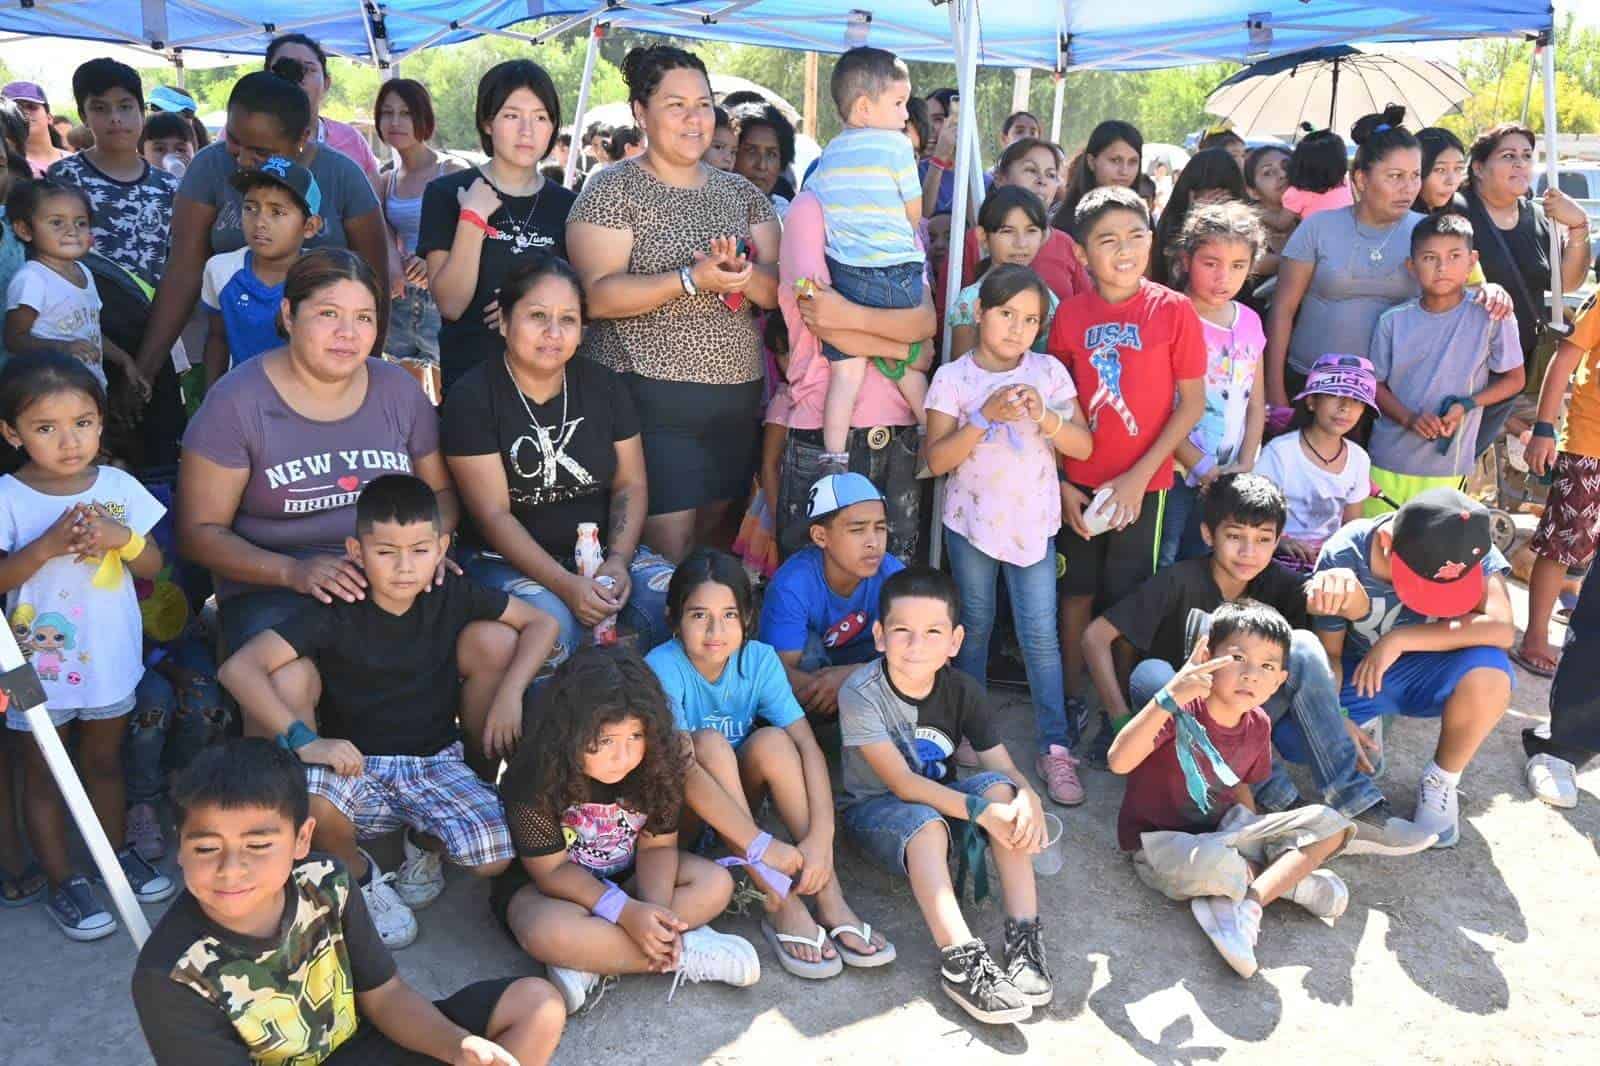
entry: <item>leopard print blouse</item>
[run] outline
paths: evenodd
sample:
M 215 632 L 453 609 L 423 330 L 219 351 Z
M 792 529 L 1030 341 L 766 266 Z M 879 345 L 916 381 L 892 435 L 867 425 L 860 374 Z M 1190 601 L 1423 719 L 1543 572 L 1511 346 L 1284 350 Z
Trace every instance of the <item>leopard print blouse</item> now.
M 636 160 L 609 165 L 586 181 L 567 221 L 630 231 L 634 235 L 628 270 L 636 274 L 665 273 L 693 263 L 693 252 L 706 250 L 714 237 L 750 238 L 754 227 L 775 217 L 770 202 L 752 183 L 737 175 L 703 167 L 708 179 L 700 189 L 683 189 L 663 183 Z M 662 380 L 726 385 L 747 383 L 763 376 L 759 330 L 748 303 L 739 311 L 730 311 L 715 294 L 703 293 L 697 296 L 680 295 L 655 309 L 632 318 L 592 320 L 587 327 L 581 352 L 616 371 Z

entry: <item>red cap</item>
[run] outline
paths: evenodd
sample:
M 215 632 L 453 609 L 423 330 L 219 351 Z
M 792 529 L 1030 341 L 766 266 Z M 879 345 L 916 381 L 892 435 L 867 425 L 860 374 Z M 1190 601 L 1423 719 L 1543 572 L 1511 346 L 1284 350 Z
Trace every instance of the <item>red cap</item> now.
M 1442 488 L 1425 491 L 1404 504 L 1392 518 L 1392 585 L 1403 604 L 1419 614 L 1440 618 L 1454 618 L 1475 610 L 1482 601 L 1487 581 L 1481 564 L 1491 549 L 1490 518 L 1483 505 L 1455 490 Z

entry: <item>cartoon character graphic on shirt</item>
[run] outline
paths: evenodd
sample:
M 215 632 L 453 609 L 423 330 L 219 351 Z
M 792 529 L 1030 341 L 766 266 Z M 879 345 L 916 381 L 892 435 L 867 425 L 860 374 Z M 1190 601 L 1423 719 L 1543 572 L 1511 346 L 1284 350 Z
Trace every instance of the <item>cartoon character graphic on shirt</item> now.
M 922 725 L 915 729 L 910 751 L 907 755 L 908 761 L 920 775 L 939 782 L 945 781 L 951 774 L 950 759 L 956 749 L 952 738 L 942 730 L 932 726 Z
M 1216 467 L 1224 467 L 1234 462 L 1236 454 L 1234 443 L 1225 441 L 1227 426 L 1226 411 L 1235 396 L 1248 393 L 1254 372 L 1254 364 L 1238 358 L 1234 347 L 1230 345 L 1222 349 L 1221 356 L 1208 370 L 1206 378 L 1206 403 L 1201 419 L 1190 435 L 1190 440 L 1206 454 L 1214 455 Z
M 869 622 L 866 613 L 861 610 L 856 610 L 830 625 L 824 633 L 822 641 L 824 646 L 829 649 L 843 648 L 865 634 L 869 628 Z
M 37 610 L 32 604 L 20 603 L 12 611 L 8 620 L 14 638 L 25 660 L 30 662 L 34 654 L 33 641 L 33 626 L 37 616 Z
M 599 876 L 610 876 L 627 868 L 634 859 L 637 838 L 648 820 L 647 815 L 628 810 L 618 803 L 583 803 L 566 808 L 561 817 L 563 836 L 567 843 L 569 858 Z
M 52 611 L 39 615 L 33 628 L 31 643 L 34 654 L 32 660 L 37 676 L 43 681 L 59 681 L 66 658 L 65 652 L 75 650 L 77 642 L 77 627 L 62 614 Z
M 1138 351 L 1143 348 L 1137 323 L 1097 323 L 1086 330 L 1084 344 L 1090 352 L 1089 360 L 1097 375 L 1098 383 L 1089 401 L 1086 412 L 1091 432 L 1097 432 L 1100 413 L 1107 408 L 1121 420 L 1129 436 L 1138 436 L 1138 422 L 1124 398 L 1121 379 L 1123 350 Z
M 515 439 L 507 450 L 507 458 L 512 469 L 522 483 L 512 487 L 512 502 L 535 506 L 548 503 L 562 502 L 600 491 L 593 474 L 566 451 L 585 418 L 579 415 L 557 427 L 547 427 L 534 422 L 529 432 Z M 570 484 L 557 484 L 563 469 L 569 474 Z

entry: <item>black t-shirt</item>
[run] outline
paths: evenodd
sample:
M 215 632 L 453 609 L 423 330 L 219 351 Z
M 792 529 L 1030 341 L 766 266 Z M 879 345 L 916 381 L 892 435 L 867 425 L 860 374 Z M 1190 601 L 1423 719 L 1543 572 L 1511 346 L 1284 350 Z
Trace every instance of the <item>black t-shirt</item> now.
M 314 853 L 295 865 L 286 886 L 278 934 L 263 939 L 238 934 L 213 922 L 189 893 L 182 893 L 163 915 L 140 951 L 132 981 L 133 998 L 144 1035 L 158 1066 L 248 1066 L 255 1062 L 321 1062 L 354 1035 L 361 1024 L 355 996 L 380 987 L 394 976 L 396 967 L 346 869 L 333 857 Z
M 611 370 L 580 356 L 567 363 L 565 391 L 542 405 L 520 395 L 502 359 L 498 357 L 477 366 L 463 376 L 447 398 L 442 415 L 442 450 L 446 456 L 500 455 L 506 477 L 512 513 L 546 551 L 563 564 L 572 561 L 578 524 L 589 521 L 599 525 L 603 544 L 607 534 L 611 487 L 617 465 L 615 443 L 640 435 L 640 425 L 630 392 Z M 476 548 L 489 547 L 469 520 L 462 527 L 463 543 Z M 538 427 L 529 419 L 530 407 Z
M 1536 346 L 1546 313 L 1542 302 L 1551 282 L 1551 266 L 1549 256 L 1549 224 L 1541 206 L 1524 198 L 1518 201 L 1518 220 L 1515 228 L 1504 230 L 1496 227 L 1481 201 L 1469 191 L 1466 196 L 1467 214 L 1474 228 L 1474 242 L 1485 279 L 1506 289 L 1513 300 L 1524 358 L 1530 358 Z
M 473 621 L 499 619 L 507 607 L 508 595 L 456 575 L 448 575 L 444 584 L 419 595 L 405 615 L 392 615 L 368 598 L 354 603 L 314 604 L 273 628 L 301 656 L 314 661 L 324 686 L 318 710 L 319 734 L 325 737 L 350 741 L 365 755 L 433 756 L 459 737 L 456 721 L 459 690 L 456 643 L 463 629 Z
M 1001 742 L 994 720 L 985 710 L 983 689 L 972 677 L 947 665 L 938 672 L 930 692 L 919 700 L 908 697 L 891 682 L 883 658 L 851 674 L 839 692 L 839 719 L 842 749 L 842 793 L 849 804 L 887 793 L 889 789 L 860 751 L 865 746 L 887 740 L 893 743 L 913 772 L 943 784 L 953 780 L 956 770 L 953 754 L 963 738 L 978 752 L 990 750 Z
M 549 252 L 566 259 L 566 222 L 577 194 L 547 179 L 534 196 L 509 196 L 500 192 L 501 207 L 486 220 L 499 234 L 484 238 L 476 288 L 469 306 L 458 320 L 443 319 L 439 335 L 443 387 L 448 391 L 467 370 L 486 359 L 498 357 L 504 349 L 503 337 L 483 324 L 484 308 L 496 298 L 502 283 L 515 264 Z M 484 175 L 477 167 L 436 178 L 424 190 L 416 254 L 424 259 L 430 251 L 449 251 L 454 242 L 461 207 L 457 196 Z
M 1188 559 L 1159 571 L 1105 613 L 1106 618 L 1141 654 L 1179 666 L 1188 654 L 1185 641 L 1187 619 L 1191 608 L 1213 613 L 1225 600 L 1211 573 L 1211 557 Z M 1304 595 L 1304 579 L 1273 562 L 1245 587 L 1244 598 L 1254 599 L 1279 610 L 1294 628 L 1309 628 Z

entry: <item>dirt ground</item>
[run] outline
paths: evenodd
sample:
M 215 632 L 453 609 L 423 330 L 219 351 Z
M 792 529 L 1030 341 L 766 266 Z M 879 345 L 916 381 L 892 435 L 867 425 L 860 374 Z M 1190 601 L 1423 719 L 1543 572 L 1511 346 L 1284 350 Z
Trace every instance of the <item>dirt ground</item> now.
M 1054 1004 L 1020 1025 L 991 1028 L 973 1023 L 938 991 L 935 953 L 906 886 L 872 870 L 846 846 L 839 867 L 857 910 L 896 941 L 899 957 L 892 966 L 813 984 L 788 976 L 773 959 L 753 918 L 725 918 L 716 925 L 757 942 L 764 976 L 752 990 L 686 985 L 668 1006 L 666 978 L 627 978 L 590 1011 L 571 1019 L 556 1062 L 589 1064 L 680 1063 L 874 1063 L 1144 1061 L 1176 1065 L 1199 1062 L 1594 1063 L 1600 1055 L 1600 768 L 1580 776 L 1580 806 L 1560 813 L 1530 798 L 1523 783 L 1519 730 L 1546 714 L 1546 683 L 1520 672 L 1512 708 L 1462 782 L 1460 845 L 1409 859 L 1341 858 L 1333 865 L 1353 889 L 1350 910 L 1331 928 L 1287 902 L 1271 907 L 1262 926 L 1259 975 L 1246 983 L 1225 967 L 1183 906 L 1156 896 L 1137 882 L 1113 835 L 1121 783 L 1109 775 L 1084 771 L 1088 802 L 1065 814 L 1067 867 L 1039 885 L 1057 991 Z M 0 912 L 5 981 L 0 1061 L 11 1066 L 80 1062 L 140 1066 L 149 1062 L 126 989 L 134 952 L 126 934 L 88 946 L 65 941 L 40 907 Z M 403 973 L 427 993 L 441 995 L 475 978 L 535 972 L 488 917 L 486 886 L 454 873 L 444 897 L 419 915 L 421 938 L 398 956 Z M 1390 767 L 1382 786 L 1400 813 L 1411 812 L 1418 773 L 1431 755 L 1434 727 L 1409 721 L 1391 731 Z M 992 703 L 1020 766 L 1032 732 L 1021 696 L 996 693 Z M 1001 915 L 990 902 L 968 912 L 975 930 L 999 948 Z

